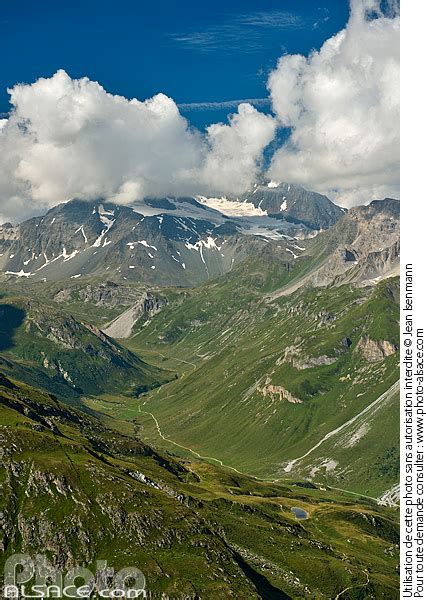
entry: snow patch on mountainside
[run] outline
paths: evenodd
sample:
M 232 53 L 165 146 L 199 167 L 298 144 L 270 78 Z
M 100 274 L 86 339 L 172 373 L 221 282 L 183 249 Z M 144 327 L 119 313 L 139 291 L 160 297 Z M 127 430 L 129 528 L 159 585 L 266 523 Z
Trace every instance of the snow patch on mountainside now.
M 133 250 L 138 243 L 146 248 L 150 248 L 156 251 L 157 251 L 157 247 L 153 245 L 151 245 L 145 240 L 135 240 L 137 241 L 127 243 L 126 245 L 130 247 L 130 250 Z
M 116 219 L 109 218 L 114 216 L 115 212 L 114 210 L 109 211 L 104 209 L 103 205 L 101 203 L 98 207 L 98 212 L 99 218 L 105 227 L 101 233 L 92 246 L 95 247 L 99 247 L 103 244 L 104 246 L 111 242 L 104 240 L 105 236 L 114 224 Z
M 264 216 L 268 213 L 259 207 L 255 207 L 253 203 L 249 202 L 233 201 L 228 200 L 226 197 L 216 198 L 210 198 L 202 196 L 197 196 L 197 200 L 202 204 L 218 211 L 225 215 L 234 217 L 249 216 Z
M 19 272 L 6 271 L 5 274 L 8 275 L 13 275 L 19 277 L 29 277 L 33 274 L 30 272 L 24 272 L 22 268 Z

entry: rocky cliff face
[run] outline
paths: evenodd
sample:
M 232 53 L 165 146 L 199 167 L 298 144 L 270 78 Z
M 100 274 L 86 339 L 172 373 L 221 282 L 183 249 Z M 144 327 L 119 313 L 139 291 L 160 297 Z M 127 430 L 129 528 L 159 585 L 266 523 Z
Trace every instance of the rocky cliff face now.
M 147 325 L 147 320 L 149 319 L 161 310 L 167 303 L 167 298 L 155 296 L 148 292 L 146 292 L 138 299 L 136 303 L 114 320 L 104 329 L 105 333 L 114 338 L 127 338 L 131 336 L 135 324 L 141 317 L 145 317 L 146 321 L 143 323 Z
M 129 300 L 124 293 L 123 295 L 123 288 L 114 282 L 107 281 L 98 285 L 94 285 L 90 284 L 79 291 L 79 299 L 84 302 L 94 303 L 97 306 L 104 306 L 115 307 L 122 304 L 124 304 Z
M 324 195 L 309 191 L 300 186 L 286 183 L 277 184 L 271 183 L 264 185 L 257 185 L 251 190 L 239 196 L 238 200 L 252 203 L 255 207 L 260 208 L 269 214 L 296 223 L 301 223 L 313 230 L 327 229 L 341 219 L 345 212 L 343 208 L 337 206 Z
M 53 297 L 54 301 L 60 303 L 74 302 L 92 304 L 97 307 L 113 309 L 121 306 L 125 307 L 136 303 L 140 305 L 142 312 L 148 313 L 159 310 L 168 303 L 166 297 L 147 291 L 142 291 L 137 287 L 126 284 L 118 284 L 108 280 L 104 282 L 85 285 L 69 285 L 58 290 Z
M 391 342 L 387 340 L 373 340 L 367 336 L 360 339 L 355 349 L 358 352 L 369 362 L 380 362 L 397 351 L 397 347 Z
M 382 279 L 399 273 L 400 235 L 399 200 L 385 199 L 381 201 L 374 201 L 367 206 L 355 207 L 348 211 L 336 225 L 312 243 L 312 247 L 315 251 L 329 254 L 313 275 L 311 281 L 315 285 L 327 285 L 333 282 L 339 284 L 348 282 L 363 283 L 374 283 Z M 322 242 L 323 248 L 319 250 L 316 244 Z

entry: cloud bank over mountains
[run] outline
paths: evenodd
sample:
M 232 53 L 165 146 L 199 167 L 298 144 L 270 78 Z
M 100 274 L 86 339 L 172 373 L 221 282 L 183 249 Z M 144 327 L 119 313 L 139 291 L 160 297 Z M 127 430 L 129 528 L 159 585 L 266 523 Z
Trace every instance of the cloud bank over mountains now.
M 307 57 L 298 55 L 284 56 L 279 60 L 276 70 L 270 74 L 268 85 L 276 117 L 282 125 L 291 128 L 291 137 L 274 155 L 269 171 L 272 178 L 279 179 L 284 175 L 290 181 L 333 195 L 346 207 L 388 195 L 399 195 L 399 19 L 394 8 L 388 6 L 388 16 L 381 11 L 377 1 L 352 1 L 350 19 L 346 28 L 325 42 L 321 49 Z
M 191 127 L 171 98 L 161 94 L 144 101 L 111 95 L 97 83 L 86 79 L 73 80 L 63 71 L 31 84 L 17 84 L 9 91 L 13 109 L 7 119 L 0 119 L 0 220 L 17 220 L 74 197 L 87 198 L 101 197 L 122 203 L 130 203 L 145 195 L 190 194 L 222 195 L 240 193 L 251 187 L 262 173 L 265 148 L 273 141 L 278 128 L 289 128 L 290 134 L 273 155 L 268 174 L 273 180 L 297 183 L 328 194 L 342 204 L 349 206 L 387 195 L 398 195 L 399 175 L 399 18 L 392 6 L 385 15 L 376 0 L 352 0 L 350 19 L 346 27 L 309 56 L 284 55 L 270 74 L 268 84 L 272 105 L 272 115 L 264 114 L 248 103 L 242 103 L 226 123 L 213 124 L 203 133 Z
M 39 80 L 32 85 L 17 85 L 10 91 L 13 110 L 8 120 L 3 120 L 0 138 L 0 151 L 2 158 L 0 169 L 0 212 L 15 218 L 75 197 L 86 198 L 102 197 L 121 203 L 130 203 L 146 195 L 152 195 L 242 192 L 252 185 L 258 175 L 264 148 L 274 137 L 276 124 L 273 117 L 261 113 L 249 104 L 240 104 L 237 113 L 231 116 L 228 124 L 212 124 L 204 135 L 190 127 L 173 100 L 161 93 L 143 102 L 108 94 L 100 85 L 87 79 L 73 80 L 63 71 L 58 71 L 52 78 Z

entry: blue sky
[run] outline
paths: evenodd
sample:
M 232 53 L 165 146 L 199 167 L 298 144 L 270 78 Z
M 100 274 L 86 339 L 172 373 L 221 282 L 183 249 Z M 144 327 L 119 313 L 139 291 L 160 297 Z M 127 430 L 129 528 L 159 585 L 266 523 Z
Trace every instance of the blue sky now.
M 134 0 L 60 0 L 23 0 L 3 4 L 0 19 L 2 26 L 0 41 L 2 64 L 0 75 L 0 113 L 9 111 L 7 88 L 18 82 L 29 83 L 42 76 L 49 77 L 61 67 L 73 78 L 86 76 L 101 83 L 108 92 L 143 99 L 162 91 L 181 104 L 203 103 L 199 106 L 185 106 L 180 109 L 194 125 L 201 127 L 209 123 L 223 120 L 234 108 L 232 104 L 218 110 L 203 104 L 234 100 L 266 98 L 265 84 L 268 73 L 283 53 L 308 53 L 313 48 L 319 48 L 325 40 L 344 26 L 348 18 L 348 4 L 343 0 L 244 0 L 204 2 L 186 1 L 147 2 Z M 259 102 L 257 108 L 268 111 L 268 104 Z

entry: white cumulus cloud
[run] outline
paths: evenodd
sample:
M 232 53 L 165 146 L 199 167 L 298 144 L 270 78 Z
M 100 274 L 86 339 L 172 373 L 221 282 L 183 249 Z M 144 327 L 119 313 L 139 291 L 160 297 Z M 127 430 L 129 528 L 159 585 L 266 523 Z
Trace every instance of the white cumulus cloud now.
M 269 172 L 272 179 L 294 182 L 328 194 L 344 205 L 349 206 L 389 195 L 399 196 L 399 20 L 394 6 L 389 5 L 386 14 L 382 11 L 378 0 L 352 0 L 351 14 L 347 27 L 325 42 L 319 51 L 314 51 L 307 57 L 299 55 L 285 55 L 279 61 L 277 67 L 270 75 L 268 83 L 273 109 L 281 125 L 291 129 L 291 135 L 273 157 Z
M 200 184 L 208 190 L 213 190 L 219 181 L 223 193 L 240 193 L 248 190 L 247 182 L 253 182 L 253 174 L 257 174 L 258 158 L 266 146 L 274 139 L 276 124 L 272 117 L 259 112 L 249 104 L 245 103 L 239 105 L 238 112 L 230 117 L 229 125 L 221 124 L 213 124 L 207 128 L 207 134 L 209 150 L 202 168 L 199 173 Z
M 18 84 L 9 91 L 13 108 L 9 119 L 0 121 L 0 213 L 15 220 L 74 197 L 87 198 L 103 197 L 118 202 L 129 203 L 145 195 L 156 195 L 242 191 L 253 183 L 257 175 L 264 147 L 274 136 L 273 119 L 262 114 L 248 104 L 243 104 L 228 123 L 211 126 L 205 135 L 190 127 L 173 100 L 161 93 L 143 102 L 109 94 L 97 83 L 85 78 L 73 81 L 62 69 L 50 78 L 40 79 L 32 84 Z

